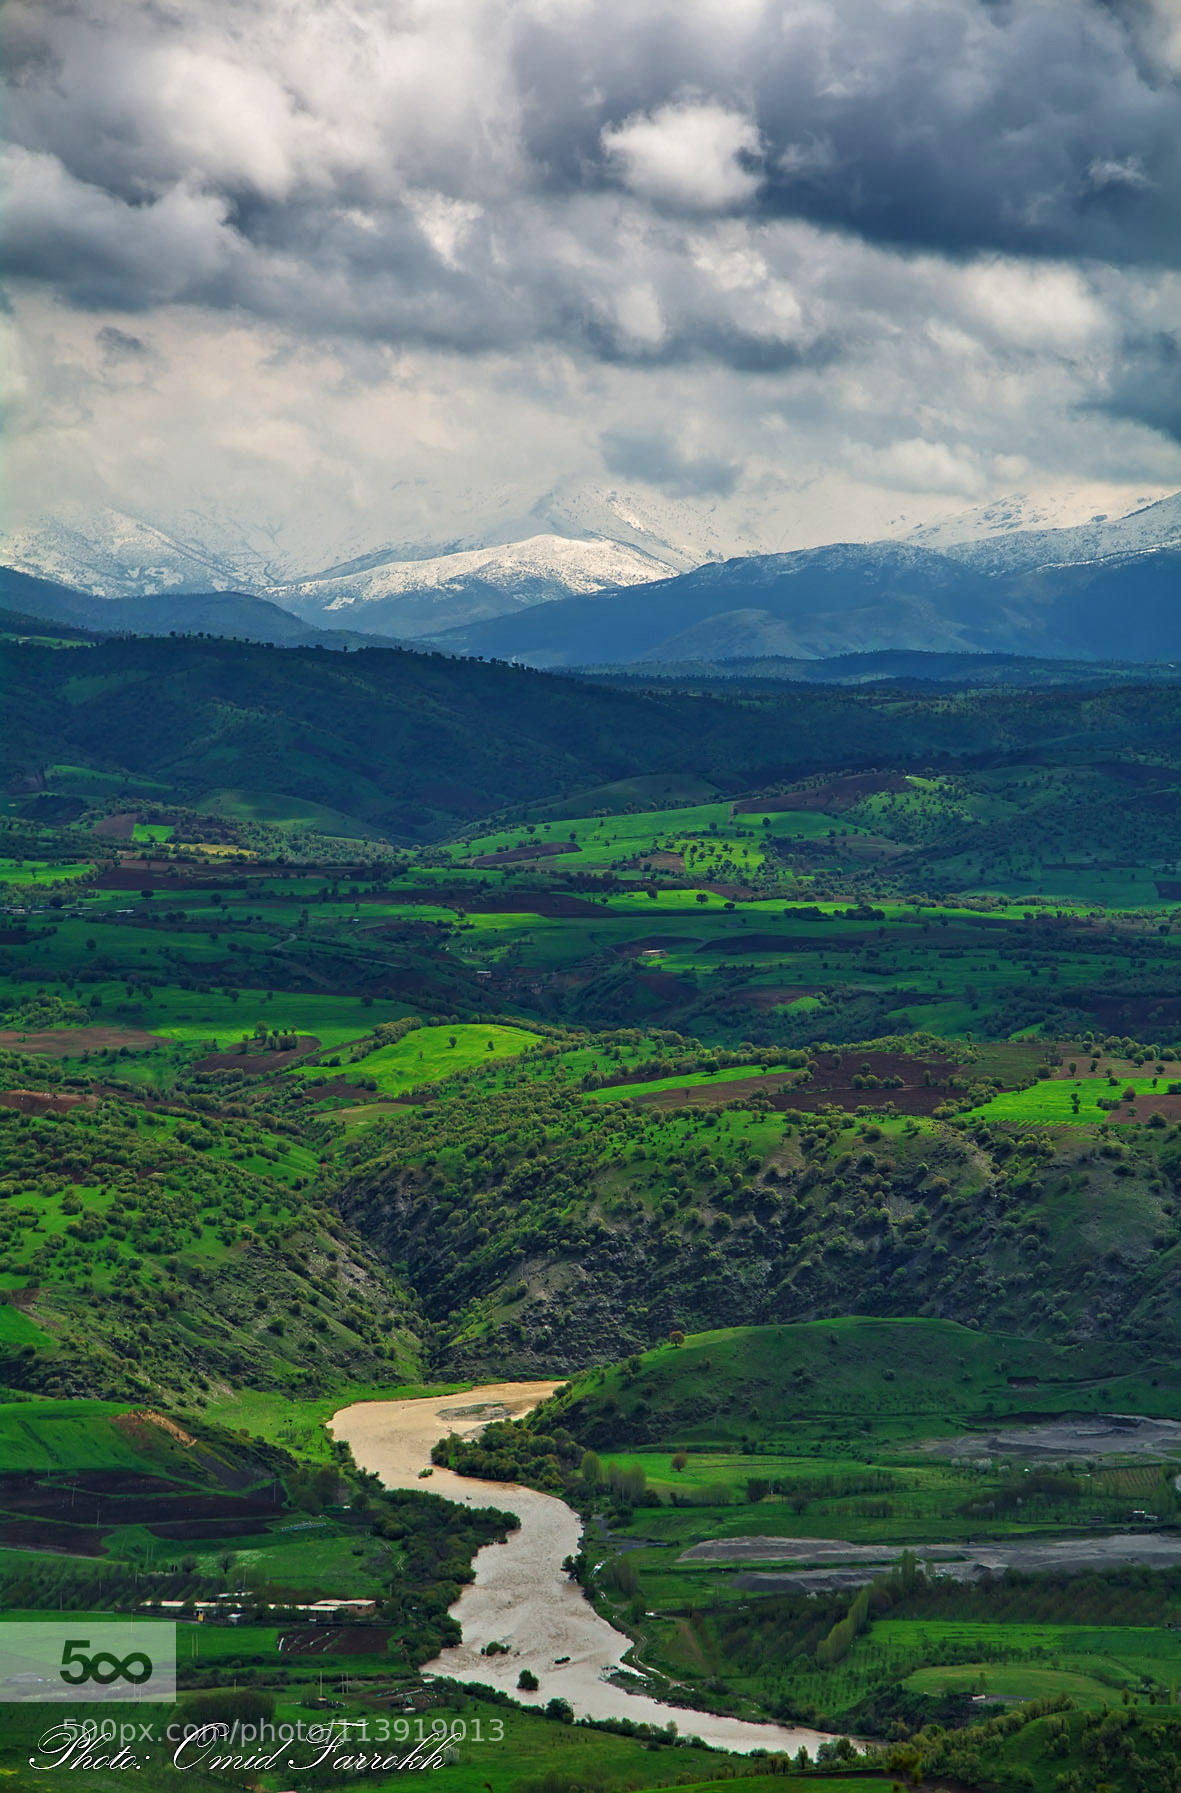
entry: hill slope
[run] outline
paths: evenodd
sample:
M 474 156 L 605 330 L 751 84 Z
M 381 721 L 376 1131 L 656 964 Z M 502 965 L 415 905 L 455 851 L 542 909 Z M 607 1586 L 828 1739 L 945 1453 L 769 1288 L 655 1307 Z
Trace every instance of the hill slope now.
M 367 645 L 381 639 L 344 630 L 321 631 L 274 602 L 250 592 L 223 590 L 102 598 L 5 567 L 0 569 L 0 601 L 23 615 L 84 629 L 94 634 L 203 634 L 286 646 L 317 645 L 339 649 Z
M 0 673 L 9 699 L 0 770 L 11 788 L 34 789 L 46 764 L 84 765 L 153 779 L 161 795 L 191 807 L 232 780 L 253 793 L 292 796 L 342 811 L 394 839 L 429 839 L 499 809 L 643 774 L 706 769 L 721 788 L 739 792 L 836 764 L 848 769 L 946 760 L 981 764 L 1048 745 L 1065 761 L 1110 757 L 1143 744 L 1168 753 L 1181 728 L 1169 687 L 1112 687 L 1081 701 L 1075 691 L 963 693 L 955 701 L 816 687 L 790 687 L 754 700 L 614 690 L 517 668 L 394 649 L 345 654 L 208 639 L 138 637 L 63 648 L 11 642 L 0 644 Z
M 628 664 L 639 661 L 716 661 L 768 655 L 809 658 L 881 650 L 972 651 L 1091 659 L 1169 659 L 1181 656 L 1181 618 L 1174 601 L 1181 578 L 1181 550 L 1166 548 L 1121 560 L 1042 568 L 1002 575 L 926 549 L 892 544 L 844 544 L 826 549 L 729 561 L 631 591 L 570 600 L 445 634 L 436 639 L 459 652 L 495 654 L 543 666 Z

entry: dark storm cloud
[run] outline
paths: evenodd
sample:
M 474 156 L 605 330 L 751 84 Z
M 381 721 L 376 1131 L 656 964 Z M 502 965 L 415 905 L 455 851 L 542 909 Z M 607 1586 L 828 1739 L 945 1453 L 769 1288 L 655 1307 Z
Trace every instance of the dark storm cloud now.
M 108 325 L 100 328 L 96 334 L 96 341 L 106 359 L 113 361 L 133 360 L 150 355 L 150 350 L 144 340 L 115 326 Z
M 742 196 L 745 209 L 848 229 L 873 241 L 965 253 L 987 249 L 1020 254 L 1087 256 L 1120 262 L 1175 262 L 1181 254 L 1181 92 L 1164 22 L 1154 33 L 1152 7 L 1101 5 L 1092 0 L 914 0 L 895 6 L 877 0 L 831 0 L 826 4 L 737 9 L 731 22 L 719 8 L 713 32 L 687 18 L 670 34 L 666 18 L 635 17 L 613 34 L 600 31 L 601 15 L 579 10 L 525 30 L 518 66 L 532 93 L 548 95 L 528 113 L 532 159 L 550 181 L 570 185 L 613 178 L 602 136 L 701 93 L 748 113 L 760 139 L 758 189 Z M 657 201 L 676 210 L 677 195 L 665 191 Z
M 664 433 L 634 433 L 612 431 L 603 433 L 600 442 L 605 467 L 627 480 L 640 480 L 658 487 L 673 497 L 727 496 L 734 490 L 741 470 L 737 464 L 720 457 L 686 453 Z
M 8 256 L 11 273 L 49 285 L 77 306 L 137 310 L 178 302 L 250 312 L 298 330 L 479 351 L 550 341 L 616 363 L 709 359 L 757 373 L 814 364 L 834 342 L 830 318 L 759 306 L 755 279 L 736 284 L 710 248 L 727 221 L 772 233 L 760 247 L 771 277 L 809 285 L 773 230 L 796 221 L 875 244 L 965 258 L 988 251 L 1152 267 L 1181 257 L 1181 103 L 1167 9 L 1084 0 L 797 0 L 791 5 L 739 0 L 616 0 L 567 10 L 486 0 L 405 13 L 375 3 L 343 11 L 254 0 L 79 0 L 78 4 L 12 7 Z
M 1113 416 L 1132 419 L 1181 444 L 1181 337 L 1162 332 L 1147 338 L 1131 339 L 1123 346 L 1105 396 L 1095 402 L 1095 407 Z

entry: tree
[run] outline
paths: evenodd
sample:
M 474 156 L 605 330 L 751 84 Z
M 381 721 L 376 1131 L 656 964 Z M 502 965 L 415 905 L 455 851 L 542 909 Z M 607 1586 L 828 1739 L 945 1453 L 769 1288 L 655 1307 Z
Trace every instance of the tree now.
M 685 1343 L 685 1333 L 680 1328 L 675 1328 L 669 1331 L 668 1338 L 670 1343 L 676 1348 L 680 1348 Z
M 684 1448 L 679 1448 L 671 1458 L 671 1468 L 675 1471 L 679 1473 L 683 1472 L 687 1465 L 688 1461 L 688 1454 Z
M 569 1702 L 561 1698 L 556 1697 L 550 1699 L 545 1706 L 545 1715 L 549 1718 L 567 1724 L 572 1724 L 574 1717 L 573 1709 Z
M 533 1692 L 537 1691 L 539 1687 L 538 1677 L 526 1667 L 519 1674 L 517 1685 L 522 1691 Z

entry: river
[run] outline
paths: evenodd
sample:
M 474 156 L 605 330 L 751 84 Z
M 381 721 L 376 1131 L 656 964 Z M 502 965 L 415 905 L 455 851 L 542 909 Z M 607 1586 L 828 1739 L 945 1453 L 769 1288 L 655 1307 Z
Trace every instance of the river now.
M 556 1695 L 568 1701 L 577 1717 L 620 1718 L 663 1726 L 674 1720 L 681 1735 L 695 1735 L 716 1747 L 743 1753 L 759 1748 L 794 1754 L 802 1747 L 813 1755 L 824 1734 L 675 1707 L 612 1684 L 606 1676 L 619 1667 L 632 1641 L 599 1616 L 560 1565 L 580 1548 L 580 1517 L 560 1499 L 525 1487 L 460 1476 L 438 1467 L 427 1480 L 419 1472 L 430 1465 L 430 1446 L 452 1431 L 471 1436 L 493 1419 L 522 1416 L 560 1386 L 552 1381 L 487 1384 L 459 1395 L 357 1403 L 338 1412 L 328 1424 L 334 1436 L 348 1443 L 359 1466 L 378 1475 L 386 1487 L 426 1490 L 470 1506 L 492 1506 L 518 1514 L 521 1524 L 505 1543 L 486 1546 L 476 1556 L 474 1579 L 451 1610 L 462 1626 L 463 1640 L 426 1665 L 423 1672 L 495 1685 L 523 1704 L 540 1705 Z M 532 1694 L 517 1689 L 517 1677 L 527 1667 L 539 1678 L 539 1691 Z M 480 1646 L 494 1640 L 509 1645 L 509 1653 L 483 1657 Z

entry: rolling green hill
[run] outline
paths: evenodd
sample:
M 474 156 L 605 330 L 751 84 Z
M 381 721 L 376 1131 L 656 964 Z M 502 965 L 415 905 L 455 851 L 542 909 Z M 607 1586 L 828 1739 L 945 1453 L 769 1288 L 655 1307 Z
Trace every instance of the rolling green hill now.
M 735 793 L 831 767 L 1006 765 L 1019 758 L 1093 764 L 1143 750 L 1164 756 L 1177 748 L 1181 716 L 1170 688 L 1118 688 L 1081 696 L 1073 692 L 960 692 L 954 699 L 808 687 L 747 699 L 614 690 L 494 664 L 385 649 L 342 655 L 215 640 L 139 638 L 57 649 L 11 641 L 0 644 L 0 672 L 10 701 L 0 769 L 12 784 L 40 790 L 47 764 L 84 766 L 193 807 L 208 793 L 247 788 L 256 798 L 298 799 L 350 817 L 394 840 L 428 839 L 489 812 L 656 771 L 705 774 Z
M 1174 1370 L 1155 1398 L 1146 1391 L 1145 1365 L 1134 1350 L 1113 1350 L 1105 1346 L 1075 1347 L 938 1320 L 845 1318 L 787 1326 L 741 1327 L 687 1335 L 682 1344 L 664 1343 L 628 1363 L 574 1377 L 563 1394 L 535 1411 L 529 1426 L 543 1431 L 561 1424 L 594 1449 L 616 1448 L 622 1439 L 643 1443 L 804 1436 L 812 1429 L 844 1428 L 853 1439 L 866 1422 L 874 1437 L 923 1437 L 939 1431 L 987 1427 L 1013 1408 L 1015 1388 L 1029 1408 L 1047 1416 L 1135 1400 L 1141 1410 L 1173 1411 L 1181 1388 L 1181 1370 Z
M 112 1077 L 95 1096 L 90 1078 L 0 1052 L 0 1091 L 40 1086 L 31 1112 L 0 1105 L 4 1171 L 0 1184 L 0 1286 L 9 1302 L 0 1308 L 0 1379 L 12 1388 L 55 1395 L 202 1401 L 216 1383 L 304 1395 L 347 1382 L 400 1381 L 418 1368 L 414 1306 L 390 1276 L 371 1262 L 321 1199 L 318 1158 L 286 1126 L 247 1103 L 218 1105 L 176 1094 L 164 1101 Z
M 0 1316 L 0 1596 L 34 1610 L 138 1612 L 149 1596 L 179 1600 L 187 1702 L 225 1684 L 291 1718 L 330 1701 L 372 1722 L 431 1700 L 466 1723 L 502 1713 L 520 1754 L 487 1765 L 494 1793 L 524 1793 L 563 1750 L 563 1792 L 670 1784 L 736 1767 L 669 1737 L 611 1735 L 418 1681 L 417 1667 L 455 1631 L 445 1614 L 500 1521 L 359 1477 L 323 1424 L 340 1405 L 539 1374 L 568 1384 L 527 1422 L 439 1443 L 436 1460 L 472 1475 L 537 1483 L 577 1504 L 590 1526 L 567 1571 L 635 1642 L 636 1672 L 677 1704 L 876 1737 L 890 1778 L 917 1768 L 978 1793 L 1063 1793 L 1057 1775 L 1098 1773 L 1132 1793 L 1108 1720 L 1125 1712 L 1152 1793 L 1171 1747 L 1167 1701 L 1181 1665 L 1181 1574 L 1170 1561 L 1179 1503 L 1181 1170 L 1181 714 L 1170 687 L 626 690 L 424 654 L 273 649 L 211 640 L 4 646 L 13 699 L 0 836 Z M 308 1619 L 302 1603 L 376 1596 L 356 1625 Z M 475 1755 L 439 1771 L 465 1788 Z

